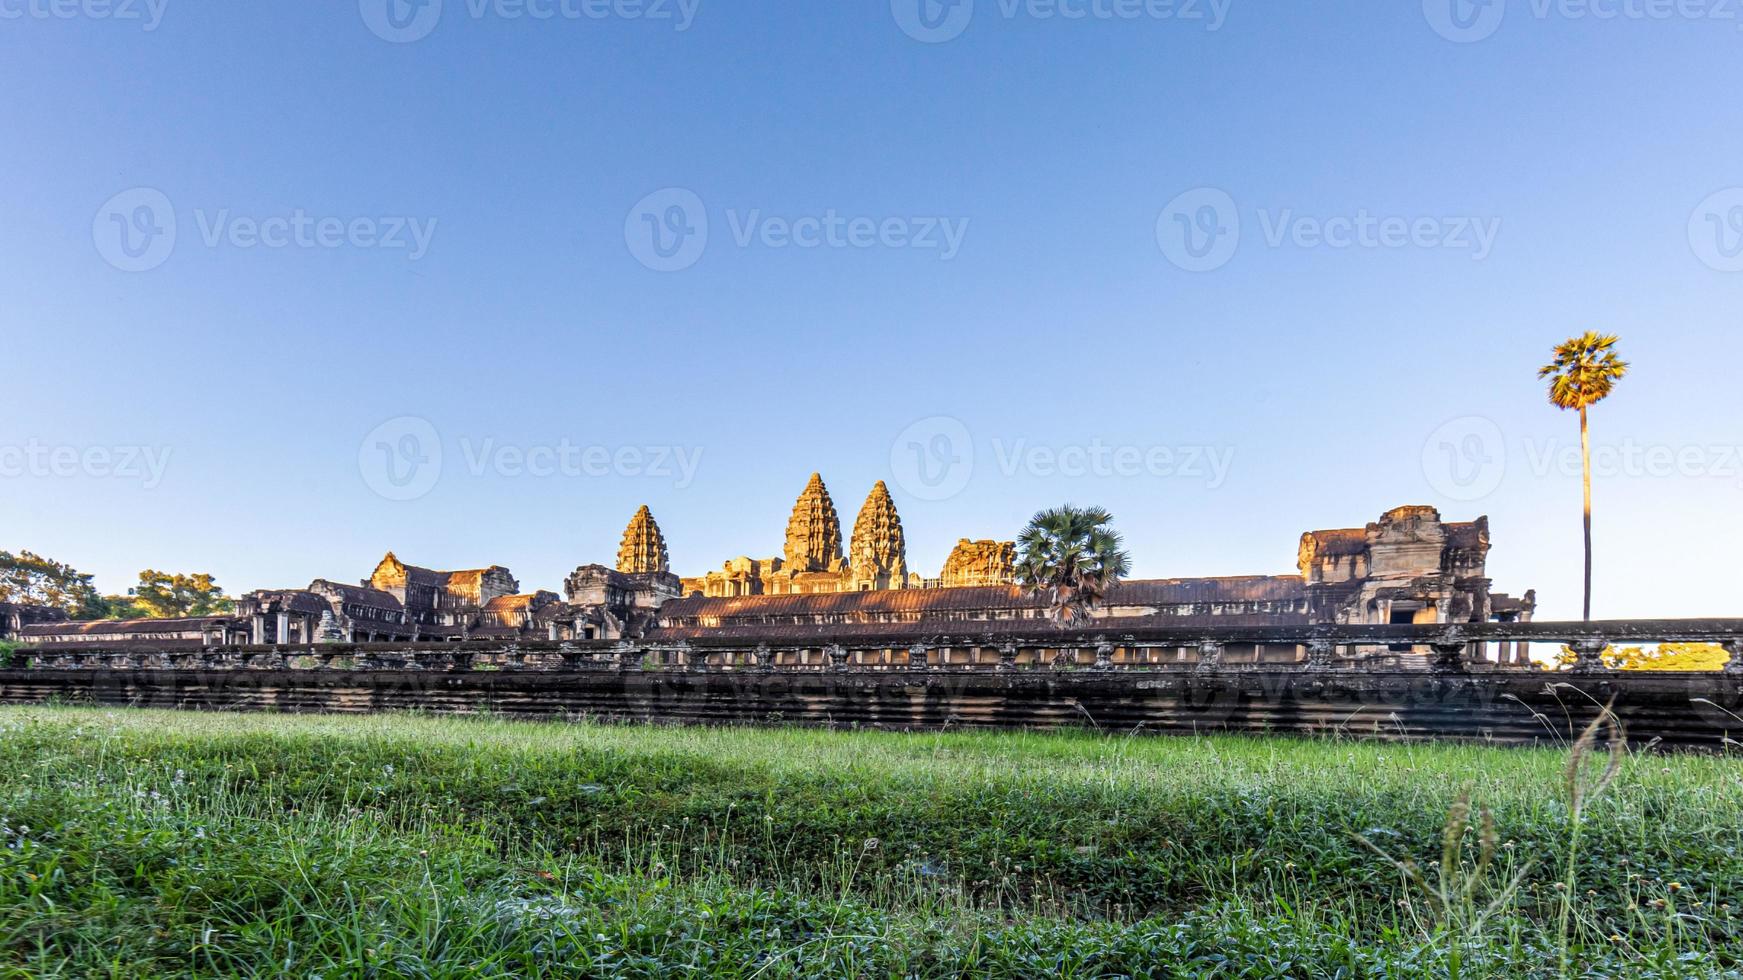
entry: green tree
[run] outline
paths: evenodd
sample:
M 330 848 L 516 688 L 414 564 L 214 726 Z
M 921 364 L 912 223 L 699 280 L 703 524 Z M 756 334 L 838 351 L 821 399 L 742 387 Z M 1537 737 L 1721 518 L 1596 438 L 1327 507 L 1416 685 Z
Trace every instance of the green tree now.
M 22 551 L 16 554 L 0 550 L 0 602 L 39 605 L 62 609 L 75 618 L 100 618 L 103 614 L 103 599 L 92 584 L 93 575 L 81 573 L 70 566 L 28 551 Z
M 139 584 L 128 592 L 132 605 L 149 618 L 174 618 L 218 615 L 230 612 L 235 608 L 233 601 L 208 573 L 174 574 L 147 569 L 139 574 Z
M 1112 515 L 1100 507 L 1079 508 L 1068 504 L 1038 512 L 1018 537 L 1017 581 L 1034 595 L 1048 597 L 1050 618 L 1058 625 L 1076 624 L 1088 619 L 1108 593 L 1130 571 L 1130 556 L 1121 549 L 1121 536 L 1111 529 Z
M 1615 335 L 1603 335 L 1589 331 L 1579 337 L 1571 338 L 1554 348 L 1554 360 L 1539 370 L 1539 379 L 1550 379 L 1549 399 L 1559 409 L 1579 411 L 1583 468 L 1584 512 L 1584 619 L 1591 620 L 1593 551 L 1592 538 L 1592 493 L 1589 408 L 1610 395 L 1616 383 L 1625 376 L 1629 366 L 1618 357 L 1614 349 L 1618 339 Z

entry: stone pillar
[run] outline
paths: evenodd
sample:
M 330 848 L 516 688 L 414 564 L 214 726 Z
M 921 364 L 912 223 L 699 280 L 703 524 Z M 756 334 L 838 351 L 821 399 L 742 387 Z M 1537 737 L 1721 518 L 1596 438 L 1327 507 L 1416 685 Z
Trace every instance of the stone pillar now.
M 1600 637 L 1576 640 L 1570 645 L 1576 655 L 1576 659 L 1572 669 L 1574 673 L 1599 673 L 1608 670 L 1602 659 L 1602 655 L 1610 646 L 1608 641 Z
M 1014 670 L 1016 665 L 1017 647 L 1014 643 L 1000 644 L 999 651 L 998 670 Z
M 908 653 L 908 668 L 916 670 L 924 670 L 928 668 L 929 664 L 928 647 L 922 643 L 916 643 L 910 646 Z
M 277 614 L 276 625 L 277 632 L 276 641 L 280 645 L 289 643 L 289 629 L 290 617 L 287 611 L 282 611 Z
M 1442 672 L 1463 672 L 1467 666 L 1465 659 L 1469 645 L 1466 641 L 1449 639 L 1430 643 L 1432 652 L 1431 669 Z
M 1115 646 L 1104 640 L 1097 643 L 1095 650 L 1095 668 L 1099 670 L 1108 670 L 1113 668 L 1112 658 Z
M 1221 669 L 1221 659 L 1223 652 L 1223 644 L 1213 640 L 1206 640 L 1201 642 L 1198 648 L 1199 652 L 1199 658 L 1196 669 L 1200 671 L 1215 671 Z
M 263 613 L 257 613 L 252 617 L 251 630 L 251 645 L 264 645 L 266 641 L 265 636 L 265 626 L 266 618 Z
M 1336 664 L 1336 644 L 1326 640 L 1314 640 L 1308 643 L 1306 665 L 1309 669 L 1316 670 L 1332 669 Z

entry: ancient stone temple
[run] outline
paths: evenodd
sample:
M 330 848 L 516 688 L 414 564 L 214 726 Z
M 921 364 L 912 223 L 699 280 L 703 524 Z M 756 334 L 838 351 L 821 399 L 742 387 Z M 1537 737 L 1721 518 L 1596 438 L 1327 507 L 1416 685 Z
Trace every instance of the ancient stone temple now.
M 1490 529 L 1486 517 L 1467 523 L 1447 523 L 1433 507 L 1414 506 L 1394 509 L 1366 527 L 1306 532 L 1298 548 L 1298 575 L 1127 580 L 1114 587 L 1095 614 L 1100 627 L 1307 626 L 1317 624 L 1441 624 L 1529 620 L 1536 605 L 1533 592 L 1521 600 L 1493 593 L 1486 571 Z M 873 636 L 922 623 L 943 633 L 972 629 L 1032 629 L 1047 615 L 1044 600 L 1011 583 L 1014 546 L 1008 542 L 962 540 L 953 551 L 937 587 L 905 592 L 881 589 L 866 594 L 772 593 L 688 594 L 662 607 L 656 637 L 679 639 L 703 636 L 813 636 L 819 628 L 833 635 Z M 1303 656 L 1295 647 L 1262 650 L 1250 645 L 1228 650 L 1231 662 Z M 1525 655 L 1522 648 L 1497 651 L 1502 662 Z
M 26 628 L 34 625 L 64 622 L 71 618 L 59 608 L 23 603 L 0 602 L 0 641 L 9 641 L 18 638 Z
M 952 588 L 1011 584 L 1015 580 L 1014 570 L 1015 542 L 990 540 L 972 540 L 960 539 L 947 559 L 938 584 L 944 588 Z
M 787 571 L 794 574 L 816 572 L 839 573 L 844 565 L 841 527 L 834 504 L 819 474 L 814 472 L 795 505 L 787 527 L 784 554 Z
M 1313 601 L 1316 621 L 1343 624 L 1410 624 L 1488 621 L 1496 615 L 1498 605 L 1528 621 L 1533 603 L 1493 594 L 1485 565 L 1490 546 L 1490 527 L 1486 516 L 1467 523 L 1443 522 L 1437 509 L 1425 505 L 1394 508 L 1363 528 L 1311 531 L 1302 536 L 1298 554 L 1298 570 Z
M 663 533 L 645 504 L 635 513 L 622 536 L 615 569 L 596 564 L 580 566 L 565 581 L 566 602 L 546 626 L 550 639 L 610 639 L 639 636 L 654 624 L 658 608 L 680 594 L 680 579 L 669 571 L 669 555 Z
M 843 555 L 843 536 L 837 510 L 820 475 L 814 473 L 796 502 L 787 527 L 783 556 L 764 559 L 741 557 L 727 561 L 721 570 L 683 580 L 683 593 L 716 596 L 807 594 L 918 588 L 925 583 L 908 569 L 904 531 L 893 500 L 884 482 L 875 483 L 856 520 L 849 555 Z
M 884 482 L 880 480 L 874 486 L 856 520 L 851 541 L 849 565 L 853 589 L 857 591 L 906 588 L 911 584 L 906 559 L 906 543 L 900 518 Z
M 648 506 L 643 505 L 636 513 L 624 533 L 617 556 L 617 571 L 628 574 L 669 573 L 669 554 L 663 534 L 654 519 Z

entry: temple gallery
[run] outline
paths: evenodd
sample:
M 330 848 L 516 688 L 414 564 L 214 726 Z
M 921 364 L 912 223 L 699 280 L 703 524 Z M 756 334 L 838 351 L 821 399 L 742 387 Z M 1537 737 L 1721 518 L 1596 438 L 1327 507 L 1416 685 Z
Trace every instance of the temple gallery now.
M 407 563 L 391 551 L 361 580 L 317 579 L 303 587 L 255 590 L 238 598 L 233 615 L 178 619 L 77 622 L 38 607 L 0 607 L 0 632 L 33 645 L 228 645 L 626 639 L 677 640 L 710 635 L 780 639 L 784 633 L 827 627 L 861 637 L 920 628 L 971 630 L 977 622 L 1045 619 L 1046 602 L 1015 583 L 1013 541 L 960 539 L 935 578 L 910 569 L 901 518 L 884 482 L 873 485 L 847 534 L 825 481 L 813 473 L 793 507 L 780 554 L 764 558 L 736 557 L 701 575 L 681 578 L 672 572 L 666 537 L 646 505 L 630 518 L 613 564 L 583 564 L 567 577 L 561 591 L 528 590 L 502 565 L 444 571 Z M 1095 612 L 1098 627 L 1164 626 L 1215 627 L 1526 622 L 1534 615 L 1535 593 L 1515 597 L 1494 591 L 1485 569 L 1491 540 L 1488 521 L 1448 522 L 1433 507 L 1405 505 L 1362 527 L 1307 531 L 1298 540 L 1295 574 L 1205 578 L 1132 579 L 1119 583 Z M 1505 660 L 1525 657 L 1521 646 L 1500 651 Z

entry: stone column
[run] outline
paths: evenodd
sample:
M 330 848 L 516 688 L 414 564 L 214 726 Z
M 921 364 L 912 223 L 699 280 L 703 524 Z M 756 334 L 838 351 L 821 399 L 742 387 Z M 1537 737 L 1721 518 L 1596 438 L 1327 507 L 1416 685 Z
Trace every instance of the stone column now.
M 1578 673 L 1599 673 L 1608 670 L 1602 659 L 1602 655 L 1610 646 L 1608 641 L 1600 637 L 1577 640 L 1570 645 L 1576 656 L 1572 671 Z
M 282 611 L 277 614 L 276 626 L 277 632 L 276 642 L 279 644 L 287 644 L 289 641 L 289 627 L 290 617 L 287 611 Z
M 251 645 L 264 645 L 266 641 L 265 636 L 265 628 L 266 618 L 263 613 L 257 613 L 252 617 L 251 630 Z

